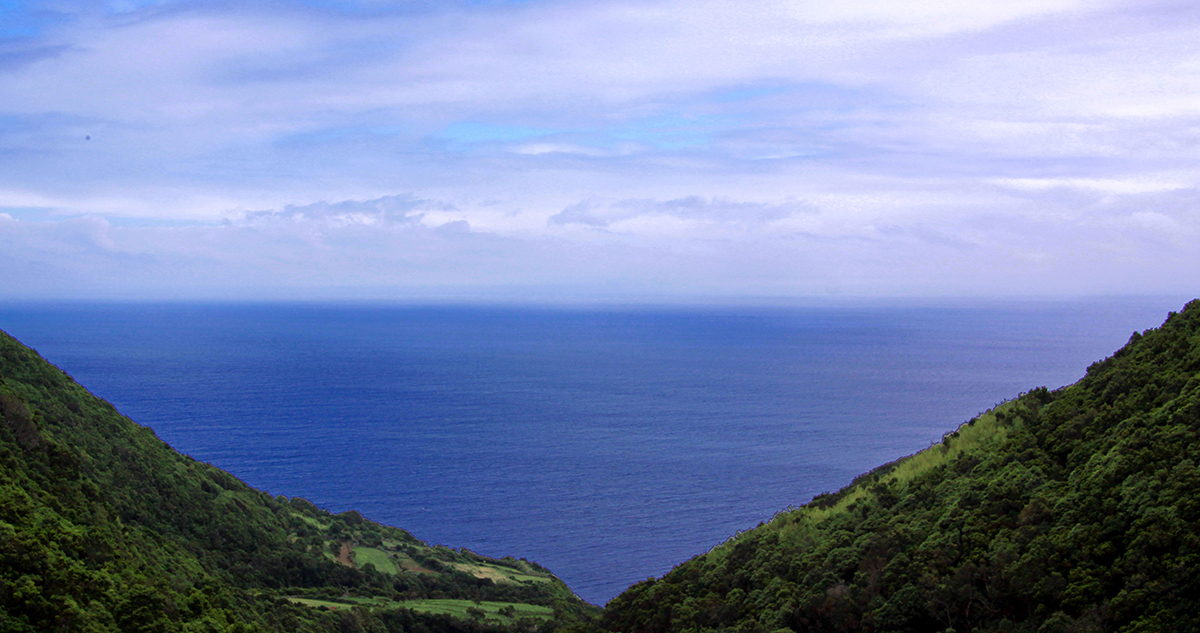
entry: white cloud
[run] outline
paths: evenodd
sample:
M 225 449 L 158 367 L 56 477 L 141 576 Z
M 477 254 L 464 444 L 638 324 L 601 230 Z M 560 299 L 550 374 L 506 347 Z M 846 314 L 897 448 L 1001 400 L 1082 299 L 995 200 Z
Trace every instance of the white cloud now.
M 479 230 L 466 219 L 427 226 L 424 209 L 462 212 L 447 203 L 406 196 L 318 204 L 252 213 L 221 225 L 170 227 L 120 226 L 95 217 L 40 222 L 0 221 L 0 273 L 16 281 L 9 294 L 30 296 L 72 294 L 135 296 L 187 295 L 274 298 L 372 296 L 394 298 L 470 298 L 562 300 L 680 300 L 738 296 L 776 297 L 837 292 L 859 295 L 935 295 L 1090 294 L 1100 292 L 1189 292 L 1189 281 L 1200 269 L 1200 196 L 1195 189 L 1104 197 L 1062 196 L 1057 213 L 1024 215 L 1018 211 L 1024 200 L 1013 198 L 933 223 L 920 213 L 903 219 L 873 211 L 857 218 L 828 214 L 809 202 L 736 202 L 708 199 L 585 201 L 564 209 L 543 235 L 504 235 Z M 1163 267 L 1181 274 L 1169 277 L 1157 273 Z
M 776 204 L 737 202 L 719 198 L 707 199 L 695 196 L 671 200 L 633 199 L 605 202 L 592 201 L 576 203 L 567 207 L 547 220 L 547 224 L 564 226 L 575 225 L 610 231 L 645 235 L 744 238 L 748 229 L 762 229 L 767 225 L 788 219 L 797 214 L 812 214 L 817 209 L 810 203 L 791 201 Z
M 1200 22 L 1182 5 L 1142 2 L 752 2 L 739 4 L 666 0 L 462 5 L 405 13 L 381 2 L 359 12 L 288 4 L 130 4 L 122 13 L 82 10 L 5 49 L 0 80 L 0 200 L 8 270 L 47 279 L 92 279 L 78 287 L 206 288 L 249 283 L 397 288 L 563 285 L 669 293 L 673 281 L 714 294 L 842 292 L 891 293 L 1052 291 L 1084 285 L 1099 293 L 1170 284 L 1194 268 L 1200 133 Z M 1125 273 L 1093 274 L 1116 252 L 1123 267 L 1163 279 L 1138 286 Z M 1011 279 L 999 278 L 989 257 L 1010 262 Z

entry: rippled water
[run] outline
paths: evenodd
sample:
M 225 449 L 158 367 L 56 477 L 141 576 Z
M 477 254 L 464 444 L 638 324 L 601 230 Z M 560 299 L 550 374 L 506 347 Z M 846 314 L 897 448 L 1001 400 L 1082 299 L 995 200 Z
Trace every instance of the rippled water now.
M 406 528 L 421 539 L 496 556 L 515 555 L 547 565 L 584 598 L 602 604 L 632 583 L 656 575 L 786 508 L 843 485 L 865 470 L 923 448 L 976 413 L 1034 386 L 1060 386 L 1079 379 L 1089 363 L 1113 353 L 1134 330 L 1157 326 L 1183 299 L 750 309 L 628 309 L 448 308 L 347 305 L 93 304 L 0 304 L 0 326 L 180 450 L 274 493 L 305 497 L 335 512 L 355 508 L 376 520 Z

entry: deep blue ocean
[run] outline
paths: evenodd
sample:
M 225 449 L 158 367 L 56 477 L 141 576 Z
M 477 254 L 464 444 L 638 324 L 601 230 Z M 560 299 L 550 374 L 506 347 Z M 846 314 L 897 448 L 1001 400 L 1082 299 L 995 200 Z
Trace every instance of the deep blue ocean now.
M 581 309 L 273 304 L 0 304 L 0 326 L 179 450 L 230 471 L 250 484 L 277 494 L 301 496 L 335 512 L 355 508 L 370 518 L 407 529 L 423 540 L 491 555 L 524 557 L 549 567 L 584 598 L 600 605 L 636 581 L 655 575 L 823 491 L 834 491 L 865 470 L 925 448 L 978 412 L 1036 386 L 1058 387 L 1078 380 L 1090 363 L 1112 354 L 1135 331 L 1157 326 L 1184 299 L 1158 298 L 774 308 L 629 308 Z

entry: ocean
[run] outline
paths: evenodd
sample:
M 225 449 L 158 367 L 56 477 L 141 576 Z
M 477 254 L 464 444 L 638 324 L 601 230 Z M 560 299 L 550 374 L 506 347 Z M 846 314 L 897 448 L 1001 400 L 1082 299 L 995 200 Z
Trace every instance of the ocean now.
M 1185 302 L 1181 298 L 871 303 L 799 307 L 682 307 L 580 308 L 295 304 L 0 303 L 0 326 L 179 450 L 273 493 L 303 497 L 336 513 L 355 508 L 371 519 L 407 529 L 422 540 L 490 555 L 523 557 L 549 567 L 585 599 L 601 605 L 633 583 L 656 575 L 824 491 L 835 491 L 861 472 L 924 448 L 981 411 L 1037 386 L 1058 387 L 1079 380 L 1090 363 L 1112 354 L 1136 331 L 1156 326 Z

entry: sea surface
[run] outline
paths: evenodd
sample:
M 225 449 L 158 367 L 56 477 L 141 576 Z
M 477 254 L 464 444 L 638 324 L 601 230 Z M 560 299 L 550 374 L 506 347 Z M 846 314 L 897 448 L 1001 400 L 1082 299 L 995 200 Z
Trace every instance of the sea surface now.
M 619 308 L 447 307 L 341 304 L 0 304 L 0 326 L 179 450 L 230 471 L 250 484 L 277 494 L 303 497 L 335 512 L 356 509 L 374 520 L 402 527 L 426 541 L 498 556 L 521 556 L 547 566 L 584 598 L 601 605 L 633 583 L 657 575 L 785 509 L 842 486 L 873 467 L 922 449 L 976 414 L 1035 386 L 1057 387 L 1079 380 L 1088 365 L 1113 353 L 1136 331 L 1157 326 L 1182 298 L 870 305 L 777 308 Z

